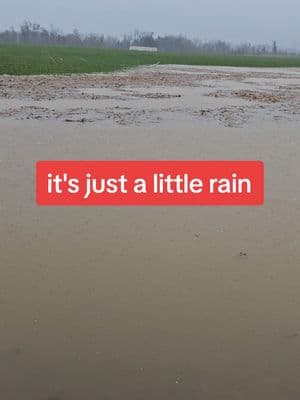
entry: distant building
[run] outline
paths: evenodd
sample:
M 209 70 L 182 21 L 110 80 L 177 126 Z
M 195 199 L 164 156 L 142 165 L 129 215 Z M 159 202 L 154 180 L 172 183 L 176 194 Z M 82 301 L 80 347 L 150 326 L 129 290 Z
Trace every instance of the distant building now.
M 129 50 L 133 51 L 137 51 L 154 52 L 158 52 L 158 49 L 155 47 L 151 47 L 135 46 L 130 46 Z

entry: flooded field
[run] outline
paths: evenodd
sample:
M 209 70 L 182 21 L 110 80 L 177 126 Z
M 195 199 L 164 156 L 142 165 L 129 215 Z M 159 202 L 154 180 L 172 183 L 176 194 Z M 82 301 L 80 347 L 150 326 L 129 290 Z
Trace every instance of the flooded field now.
M 4 400 L 199 400 L 266 400 L 299 400 L 300 336 L 300 171 L 300 69 L 260 69 L 154 66 L 112 75 L 86 75 L 22 77 L 0 76 L 0 393 Z M 35 205 L 35 161 L 48 159 L 66 160 L 155 159 L 201 160 L 263 160 L 266 167 L 266 204 L 262 207 L 191 207 L 43 208 Z

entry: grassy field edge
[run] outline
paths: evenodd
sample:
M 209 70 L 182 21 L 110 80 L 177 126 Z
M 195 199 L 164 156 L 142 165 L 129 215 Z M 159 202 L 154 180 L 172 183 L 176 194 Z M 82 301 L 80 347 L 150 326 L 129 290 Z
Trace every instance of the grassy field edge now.
M 192 54 L 160 53 L 134 52 L 126 50 L 120 50 L 55 46 L 15 45 L 0 44 L 0 75 L 6 74 L 11 75 L 67 74 L 76 73 L 93 73 L 102 72 L 104 73 L 118 71 L 142 65 L 163 64 L 175 64 L 188 65 L 248 67 L 278 68 L 283 67 L 300 67 L 300 56 L 250 56 L 211 54 Z

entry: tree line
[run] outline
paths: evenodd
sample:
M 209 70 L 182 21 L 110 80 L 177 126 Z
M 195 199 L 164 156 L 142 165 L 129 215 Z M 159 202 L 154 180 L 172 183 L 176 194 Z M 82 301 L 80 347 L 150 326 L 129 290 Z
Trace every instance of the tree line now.
M 234 54 L 249 55 L 287 53 L 278 49 L 275 41 L 268 45 L 256 45 L 249 43 L 243 43 L 236 45 L 220 40 L 216 41 L 204 41 L 197 39 L 190 39 L 181 35 L 175 35 L 155 36 L 153 32 L 142 32 L 137 30 L 131 34 L 126 34 L 121 38 L 113 36 L 106 36 L 102 34 L 82 34 L 76 29 L 71 33 L 64 33 L 58 29 L 53 28 L 47 29 L 39 24 L 26 21 L 16 30 L 14 27 L 0 32 L 0 43 L 14 43 L 44 45 L 57 45 L 83 47 L 108 48 L 117 49 L 128 49 L 131 45 L 157 47 L 159 51 L 187 53 L 203 53 Z

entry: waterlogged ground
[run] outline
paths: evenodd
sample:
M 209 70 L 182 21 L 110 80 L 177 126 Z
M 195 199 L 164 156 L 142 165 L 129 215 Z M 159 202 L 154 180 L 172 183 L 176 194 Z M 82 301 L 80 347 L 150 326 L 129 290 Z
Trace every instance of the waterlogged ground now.
M 154 123 L 182 118 L 199 121 L 211 121 L 227 126 L 242 126 L 256 119 L 281 119 L 298 120 L 300 115 L 300 69 L 280 69 L 276 70 L 254 69 L 192 67 L 172 66 L 157 66 L 155 67 L 143 67 L 124 73 L 106 75 L 30 76 L 13 77 L 0 75 L 0 117 L 7 118 L 41 120 L 54 120 L 71 123 L 91 123 L 112 121 L 121 125 L 134 125 L 146 123 Z
M 298 400 L 300 396 L 299 370 L 300 356 L 300 227 L 300 122 L 299 110 L 300 70 L 256 70 L 228 68 L 197 68 L 158 66 L 115 75 L 84 75 L 64 77 L 0 77 L 0 334 L 0 397 L 6 400 L 80 400 L 84 399 L 127 400 L 254 400 Z M 266 202 L 264 207 L 196 207 L 40 208 L 35 205 L 35 161 L 45 159 L 259 159 L 266 163 Z

